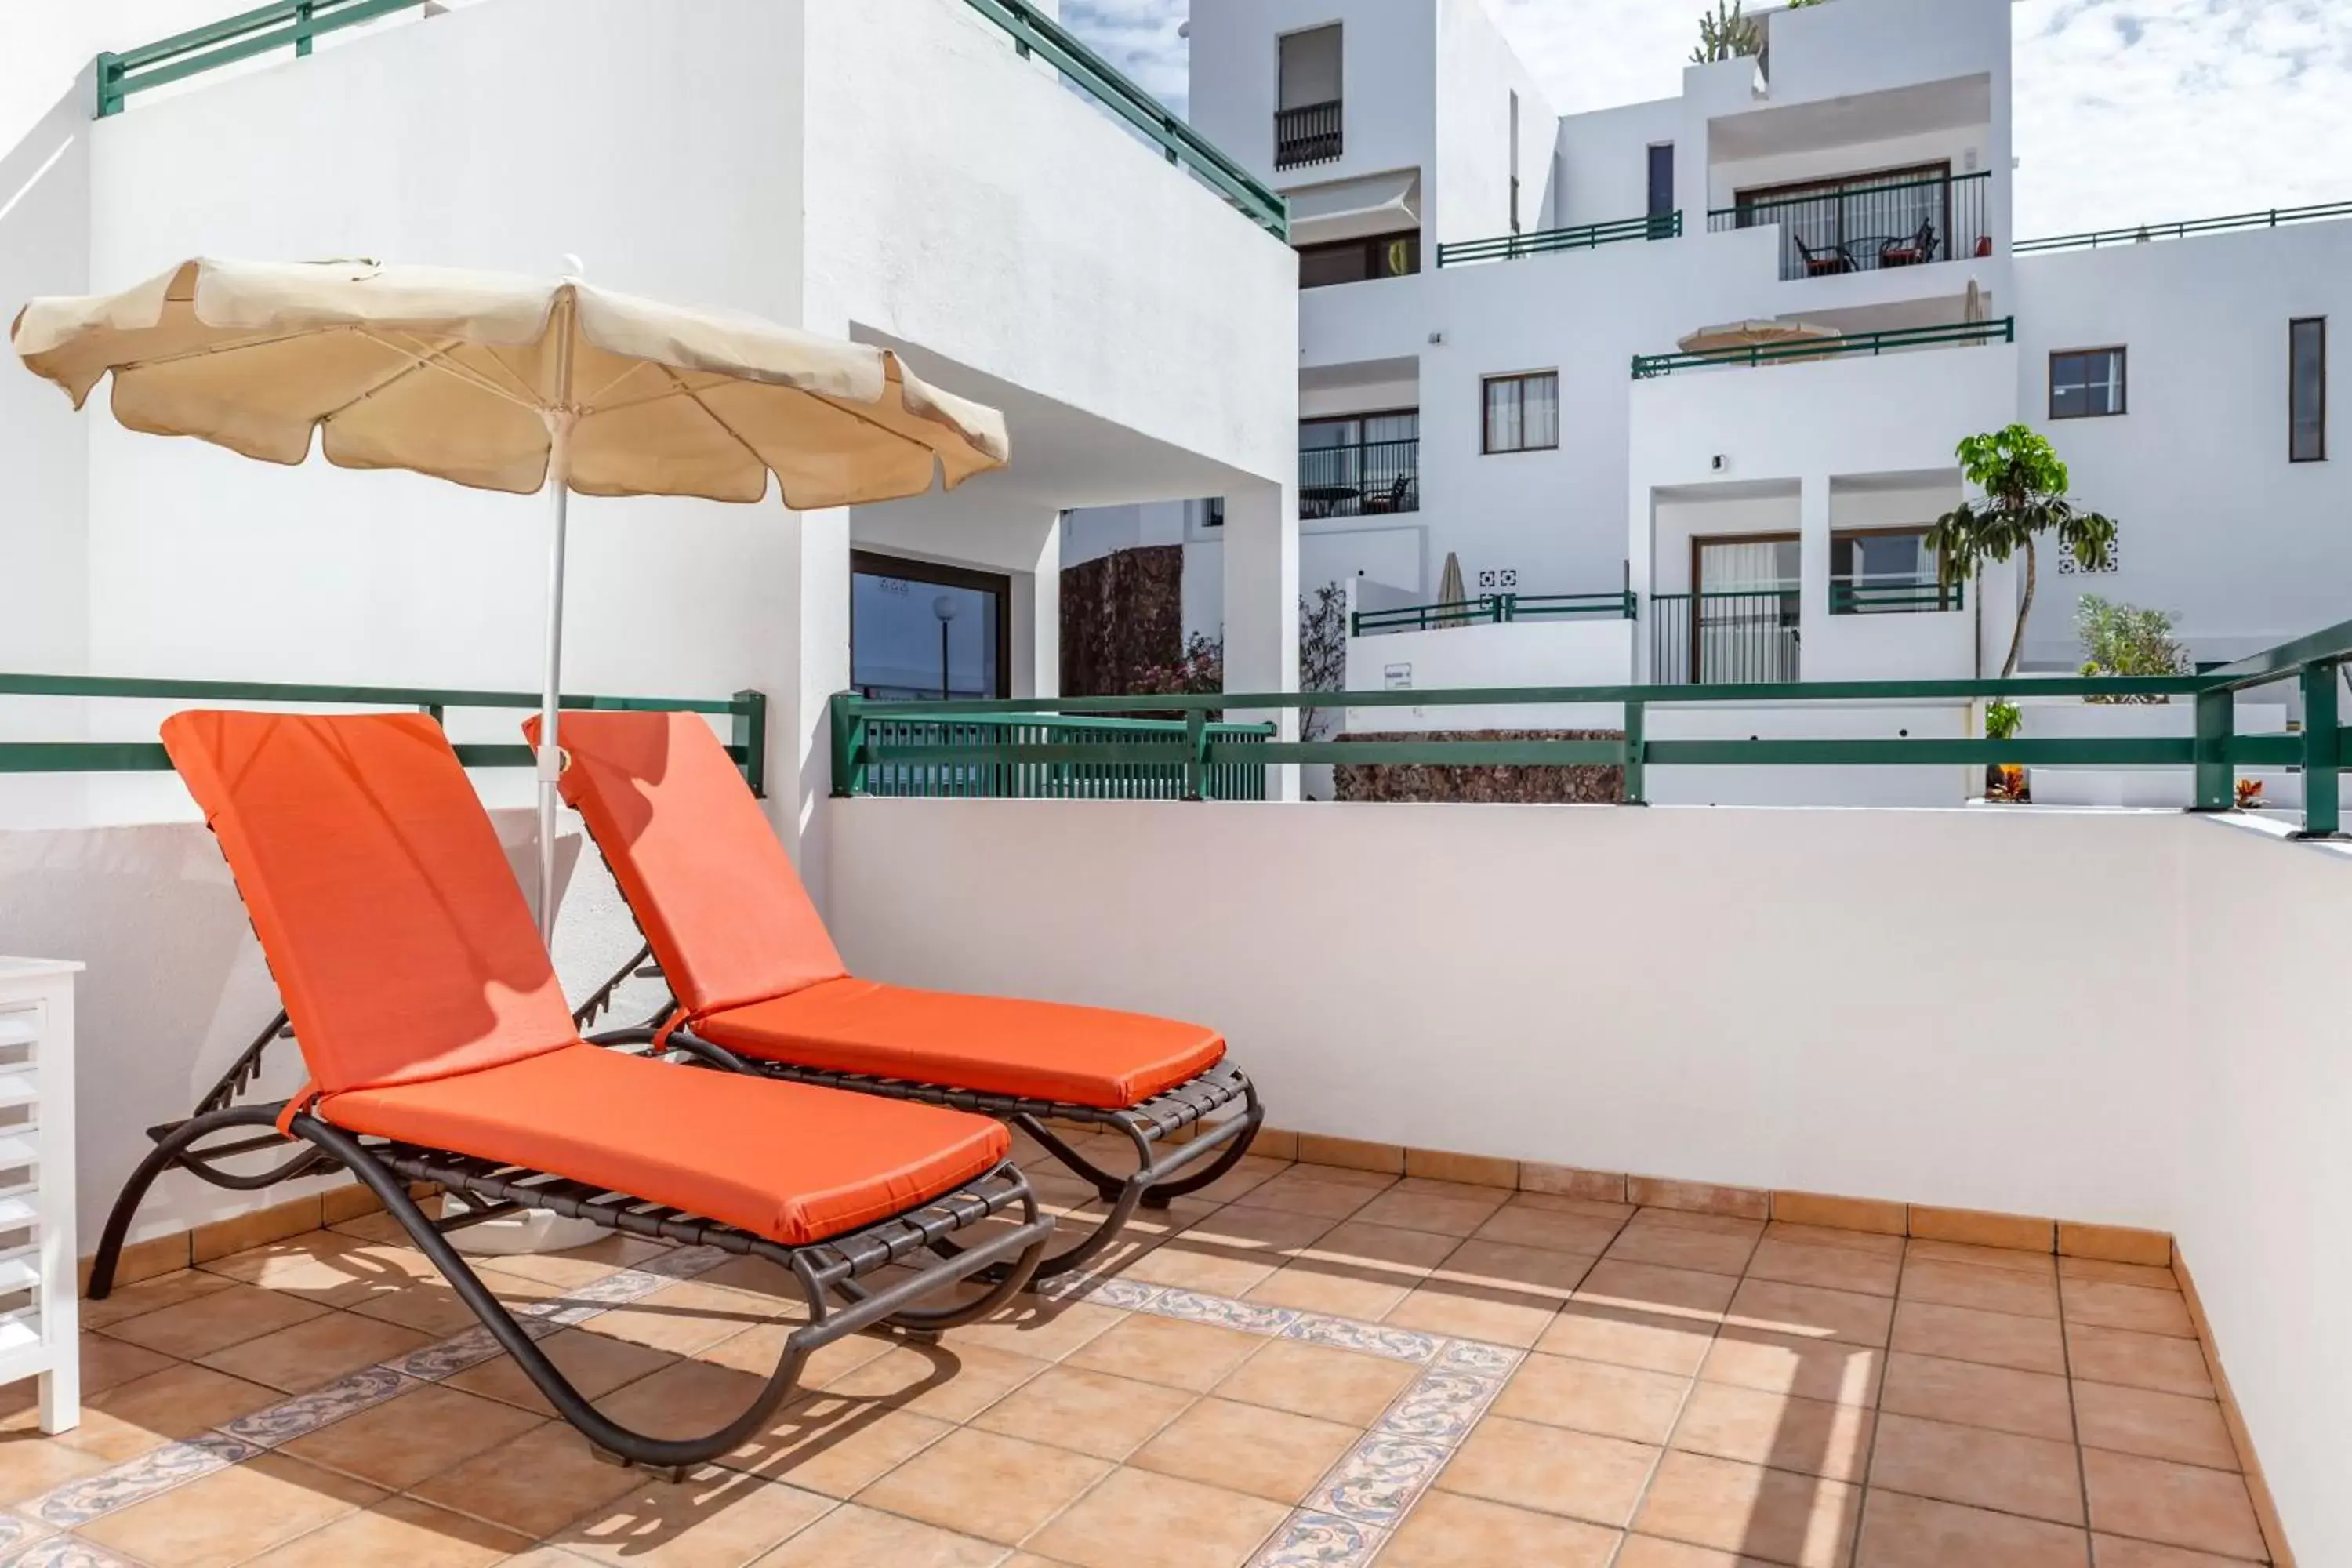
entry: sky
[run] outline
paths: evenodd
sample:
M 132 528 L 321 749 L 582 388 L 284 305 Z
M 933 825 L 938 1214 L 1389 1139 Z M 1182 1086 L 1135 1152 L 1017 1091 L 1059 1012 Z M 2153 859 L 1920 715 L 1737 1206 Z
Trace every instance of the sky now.
M 2352 8 L 2315 0 L 2018 0 L 2014 6 L 2014 120 L 2019 234 L 2028 237 L 2352 199 Z M 1697 0 L 1484 0 L 1562 114 L 1675 95 L 1696 30 Z M 1180 111 L 1185 97 L 1185 44 L 1177 35 L 1188 0 L 1063 0 L 1064 22 Z

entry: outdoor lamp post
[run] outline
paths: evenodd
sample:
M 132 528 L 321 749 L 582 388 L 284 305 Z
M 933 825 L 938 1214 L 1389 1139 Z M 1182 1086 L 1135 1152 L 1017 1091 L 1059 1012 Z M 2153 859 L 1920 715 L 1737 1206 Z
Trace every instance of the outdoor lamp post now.
M 951 700 L 950 638 L 950 625 L 957 616 L 959 607 L 953 596 L 942 593 L 934 599 L 932 609 L 940 623 L 940 695 L 943 701 Z

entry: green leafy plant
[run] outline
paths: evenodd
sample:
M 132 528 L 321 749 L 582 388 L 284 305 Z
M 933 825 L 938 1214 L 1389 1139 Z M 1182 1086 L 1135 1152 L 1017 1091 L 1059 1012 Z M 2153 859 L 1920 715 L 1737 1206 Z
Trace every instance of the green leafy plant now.
M 1700 39 L 1691 57 L 1692 63 L 1706 64 L 1760 54 L 1763 47 L 1763 32 L 1756 20 L 1742 14 L 1741 0 L 1732 0 L 1727 11 L 1722 0 L 1717 0 L 1714 15 L 1702 14 L 1698 18 Z
M 2190 673 L 2194 669 L 2187 651 L 2174 636 L 2172 618 L 2167 612 L 2110 602 L 2095 595 L 2082 595 L 2074 620 L 2085 657 L 2079 672 L 2086 677 L 2159 677 Z M 2089 702 L 2115 704 L 2149 704 L 2168 702 L 2163 695 L 2091 696 Z
M 2084 570 L 2103 570 L 2112 556 L 2116 524 L 2104 515 L 2078 509 L 2067 495 L 2070 476 L 2048 439 L 2021 423 L 1997 431 L 1966 437 L 1956 448 L 1966 479 L 1983 494 L 1939 518 L 1927 531 L 1925 546 L 1937 555 L 1940 580 L 1945 585 L 1979 575 L 1987 561 L 2005 563 L 2021 548 L 2026 561 L 2025 585 L 2016 625 L 2001 673 L 2004 679 L 2015 675 L 2037 586 L 2036 537 L 2053 533 Z
M 2004 742 L 2013 739 L 2021 729 L 2022 716 L 2021 709 L 2013 703 L 1997 700 L 1989 706 L 1985 719 L 1985 731 L 1988 739 L 1996 742 Z

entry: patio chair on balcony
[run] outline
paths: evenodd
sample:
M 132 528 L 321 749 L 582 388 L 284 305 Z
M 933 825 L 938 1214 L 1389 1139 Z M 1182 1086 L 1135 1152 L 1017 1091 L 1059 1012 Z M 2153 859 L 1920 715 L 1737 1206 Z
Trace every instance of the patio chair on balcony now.
M 1814 277 L 1845 273 L 1855 270 L 1853 263 L 1842 246 L 1832 243 L 1818 247 L 1809 246 L 1801 236 L 1791 235 L 1790 238 L 1798 250 L 1806 277 Z
M 1364 496 L 1363 510 L 1366 514 L 1381 513 L 1399 513 L 1413 510 L 1412 503 L 1413 475 L 1398 474 L 1385 490 Z
M 1890 240 L 1881 247 L 1878 265 L 1883 268 L 1920 265 L 1935 259 L 1937 239 L 1933 220 L 1924 220 L 1917 230 L 1909 237 Z
M 1013 1163 L 1005 1129 L 985 1118 L 782 1082 L 749 1081 L 591 1047 L 582 1041 L 495 830 L 439 727 L 421 713 L 331 717 L 185 711 L 163 725 L 163 744 L 219 839 L 290 1016 L 310 1082 L 289 1101 L 232 1104 L 275 1026 L 196 1115 L 166 1129 L 123 1190 L 103 1232 L 88 1293 L 108 1296 L 131 1220 L 150 1184 L 171 1167 L 245 1192 L 342 1165 L 372 1191 L 551 1404 L 604 1455 L 671 1473 L 729 1451 L 764 1429 L 814 1351 L 871 1325 L 932 1332 L 982 1317 L 1021 1288 L 1054 1226 Z M 599 1414 L 534 1342 L 559 1320 L 530 1307 L 520 1323 L 457 1254 L 447 1231 L 534 1208 L 616 1230 L 773 1260 L 799 1283 L 808 1310 L 785 1339 L 772 1377 L 739 1417 L 701 1438 L 654 1438 Z M 266 1173 L 229 1173 L 218 1163 L 292 1140 L 299 1151 Z M 455 1211 L 429 1219 L 411 1194 L 418 1182 L 441 1187 Z M 995 1285 L 971 1300 L 941 1294 L 986 1275 Z
M 602 1044 L 654 1044 L 721 1067 L 804 1083 L 977 1110 L 1016 1125 L 1100 1195 L 1108 1211 L 1094 1233 L 1036 1266 L 1041 1280 L 1082 1267 L 1110 1244 L 1139 1204 L 1156 1207 L 1214 1183 L 1247 1152 L 1264 1115 L 1255 1085 L 1227 1059 L 1223 1037 L 1203 1026 L 1093 1007 L 909 989 L 852 977 L 756 799 L 705 721 L 689 713 L 584 711 L 566 716 L 562 787 L 608 864 L 674 998 L 643 1025 L 590 1037 Z M 1118 1174 L 1076 1151 L 1054 1123 L 1097 1128 L 1124 1141 L 1134 1168 Z M 636 972 L 641 952 L 614 981 Z

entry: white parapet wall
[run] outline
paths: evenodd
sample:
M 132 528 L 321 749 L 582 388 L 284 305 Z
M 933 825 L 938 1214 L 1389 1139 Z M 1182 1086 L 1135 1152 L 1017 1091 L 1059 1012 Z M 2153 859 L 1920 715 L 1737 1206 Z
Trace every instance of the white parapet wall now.
M 1633 679 L 1633 641 L 1637 622 L 1612 616 L 1465 626 L 1352 637 L 1348 646 L 1346 689 L 1352 691 L 1461 689 L 1504 687 L 1623 686 Z M 1346 730 L 1356 732 L 1418 732 L 1469 730 L 1618 729 L 1622 711 L 1614 704 L 1563 706 L 1375 707 L 1347 709 Z
M 2344 1193 L 2352 1192 L 2352 1068 L 2340 1021 L 2343 913 L 2352 897 L 2352 854 L 2278 841 L 2259 828 L 2165 813 L 1892 811 L 856 800 L 828 805 L 838 877 L 828 913 L 853 968 L 881 980 L 1160 1011 L 1218 1026 L 1265 1090 L 1275 1124 L 1379 1142 L 1768 1188 L 1816 1191 L 2169 1229 L 2193 1267 L 2302 1560 L 2352 1563 L 2352 1497 L 2340 1485 L 2352 1371 L 2327 1318 L 2352 1290 Z

